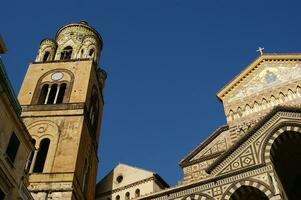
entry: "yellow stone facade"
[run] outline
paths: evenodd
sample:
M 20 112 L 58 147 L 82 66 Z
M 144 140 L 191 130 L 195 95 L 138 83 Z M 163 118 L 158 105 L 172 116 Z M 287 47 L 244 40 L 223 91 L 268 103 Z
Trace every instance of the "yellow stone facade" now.
M 78 23 L 68 24 L 59 29 L 54 39 L 45 39 L 41 42 L 36 61 L 30 64 L 21 87 L 18 98 L 22 108 L 22 118 L 35 143 L 36 151 L 31 158 L 31 162 L 28 188 L 35 200 L 54 199 L 66 200 L 77 199 L 84 199 L 91 200 L 95 198 L 95 191 L 98 160 L 97 151 L 99 140 L 99 132 L 103 106 L 103 97 L 102 93 L 106 77 L 106 73 L 98 67 L 99 56 L 102 48 L 102 40 L 97 31 L 83 21 Z
M 7 76 L 4 66 L 0 58 L 0 132 L 0 199 L 25 199 L 32 200 L 30 193 L 27 190 L 28 181 L 27 166 L 27 160 L 30 154 L 35 149 L 31 142 L 31 138 L 24 125 L 20 116 L 20 107 Z M 0 45 L 0 47 L 5 45 Z
M 96 200 L 121 199 L 133 199 L 150 194 L 161 191 L 165 189 L 169 188 L 169 185 L 157 174 L 153 172 L 135 167 L 127 165 L 128 164 L 119 163 L 116 167 L 97 184 L 96 191 Z

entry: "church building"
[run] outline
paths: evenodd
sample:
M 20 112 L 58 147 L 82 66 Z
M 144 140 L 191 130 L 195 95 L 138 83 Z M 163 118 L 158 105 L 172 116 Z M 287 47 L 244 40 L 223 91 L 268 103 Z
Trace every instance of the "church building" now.
M 36 149 L 30 158 L 29 177 L 29 184 L 28 189 L 35 200 L 55 199 L 60 200 L 91 200 L 95 198 L 95 194 L 98 159 L 97 153 L 103 106 L 103 90 L 106 74 L 98 65 L 102 47 L 102 39 L 98 32 L 84 21 L 77 23 L 68 24 L 62 27 L 57 31 L 55 39 L 47 38 L 41 41 L 37 57 L 29 66 L 19 93 L 18 97 L 22 110 L 21 117 L 31 136 Z
M 217 93 L 218 99 L 223 103 L 227 124 L 219 127 L 185 157 L 179 163 L 185 177 L 177 185 L 154 192 L 150 194 L 141 189 L 139 198 L 133 194 L 120 196 L 114 188 L 110 192 L 104 193 L 99 187 L 96 194 L 104 197 L 98 200 L 126 200 L 130 199 L 149 200 L 250 200 L 299 200 L 301 196 L 301 111 L 300 103 L 301 99 L 301 54 L 264 54 L 260 55 L 240 73 Z M 133 186 L 129 184 L 122 187 L 129 192 Z M 125 171 L 121 176 L 126 177 L 130 175 Z M 118 181 L 116 176 L 112 183 Z M 141 181 L 138 177 L 137 182 Z M 102 184 L 103 180 L 98 184 Z
M 29 65 L 17 101 L 4 72 L 0 67 L 0 106 L 1 110 L 0 145 L 0 200 L 30 199 L 39 200 L 128 200 L 132 199 L 143 200 L 300 200 L 301 193 L 301 54 L 263 54 L 260 48 L 261 55 L 252 62 L 230 82 L 217 92 L 217 96 L 223 105 L 227 123 L 219 127 L 185 157 L 179 163 L 183 171 L 183 177 L 176 186 L 169 186 L 157 173 L 120 163 L 96 185 L 98 161 L 97 150 L 99 146 L 99 141 L 103 107 L 104 103 L 103 92 L 106 76 L 105 71 L 99 67 L 100 58 L 103 42 L 98 32 L 85 21 L 65 25 L 58 30 L 54 38 L 42 39 L 35 61 Z

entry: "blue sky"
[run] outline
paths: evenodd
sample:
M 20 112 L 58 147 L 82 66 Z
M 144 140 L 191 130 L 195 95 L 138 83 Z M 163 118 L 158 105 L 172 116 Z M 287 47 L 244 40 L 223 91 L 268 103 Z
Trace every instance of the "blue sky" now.
M 172 185 L 183 178 L 181 170 L 177 162 L 184 157 L 209 134 L 219 126 L 225 124 L 225 119 L 222 105 L 214 94 L 259 55 L 255 50 L 262 45 L 267 53 L 288 52 L 301 52 L 300 1 L 244 0 L 231 0 L 227 1 L 215 0 L 134 0 L 56 1 L 20 1 L 12 0 L 1 2 L 1 33 L 9 50 L 2 58 L 14 87 L 18 91 L 29 63 L 34 60 L 41 40 L 47 37 L 53 38 L 58 28 L 66 23 L 86 20 L 103 36 L 104 44 L 100 65 L 108 74 L 105 91 L 105 102 L 99 150 L 99 169 L 98 180 L 112 169 L 118 162 L 122 162 L 157 172 Z

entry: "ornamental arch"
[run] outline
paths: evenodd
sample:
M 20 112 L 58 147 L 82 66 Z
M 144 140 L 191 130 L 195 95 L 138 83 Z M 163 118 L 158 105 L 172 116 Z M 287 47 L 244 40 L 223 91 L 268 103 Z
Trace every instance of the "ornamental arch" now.
M 239 182 L 233 183 L 226 191 L 221 199 L 226 200 L 238 200 L 239 197 L 242 200 L 249 200 L 244 198 L 245 195 L 253 195 L 257 197 L 262 197 L 262 199 L 257 199 L 260 200 L 267 200 L 273 197 L 272 191 L 271 191 L 267 185 L 261 182 L 250 179 L 246 179 Z
M 215 199 L 210 196 L 206 194 L 200 193 L 198 194 L 193 194 L 185 197 L 181 200 L 213 200 Z
M 300 199 L 301 193 L 300 189 L 301 185 L 301 174 L 300 170 L 301 166 L 301 129 L 300 125 L 296 124 L 292 124 L 290 125 L 284 126 L 279 129 L 268 137 L 264 150 L 264 159 L 267 164 L 272 164 L 275 172 L 277 181 L 279 184 L 282 195 L 291 200 L 296 200 Z
M 74 75 L 71 71 L 64 69 L 54 69 L 56 70 L 51 70 L 43 74 L 39 79 L 36 85 L 36 86 L 32 100 L 32 104 L 53 104 L 68 103 L 70 98 L 72 88 L 74 80 Z
M 51 121 L 45 120 L 41 120 L 43 121 L 36 121 L 32 123 L 28 126 L 28 130 L 35 141 L 35 146 L 37 150 L 36 153 L 38 155 L 40 149 L 41 151 L 41 145 L 45 140 L 49 140 L 49 143 L 47 149 L 45 157 L 45 162 L 43 166 L 43 173 L 47 172 L 51 172 L 52 164 L 54 160 L 56 148 L 55 148 L 58 142 L 59 134 L 59 129 L 57 125 Z M 35 166 L 35 160 L 33 160 L 32 165 Z M 33 172 L 34 168 L 32 166 L 31 168 L 31 172 Z

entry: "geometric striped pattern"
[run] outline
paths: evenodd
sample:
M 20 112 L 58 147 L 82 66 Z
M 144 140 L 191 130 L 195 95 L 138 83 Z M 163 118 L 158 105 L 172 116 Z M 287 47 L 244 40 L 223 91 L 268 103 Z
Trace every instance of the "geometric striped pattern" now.
M 192 195 L 191 195 L 182 199 L 183 200 L 213 200 L 213 198 L 205 194 L 194 194 Z
M 271 135 L 269 139 L 267 143 L 266 142 L 266 147 L 262 147 L 264 148 L 264 159 L 265 163 L 271 163 L 271 149 L 274 142 L 279 135 L 285 132 L 291 131 L 301 133 L 301 127 L 295 126 L 286 126 L 282 127 Z
M 242 186 L 248 186 L 256 188 L 263 192 L 269 199 L 274 196 L 273 195 L 272 193 L 262 182 L 262 184 L 252 180 L 243 180 L 239 182 L 238 182 L 230 187 L 225 193 L 223 198 L 221 199 L 225 200 L 229 200 L 232 194 L 238 189 Z

